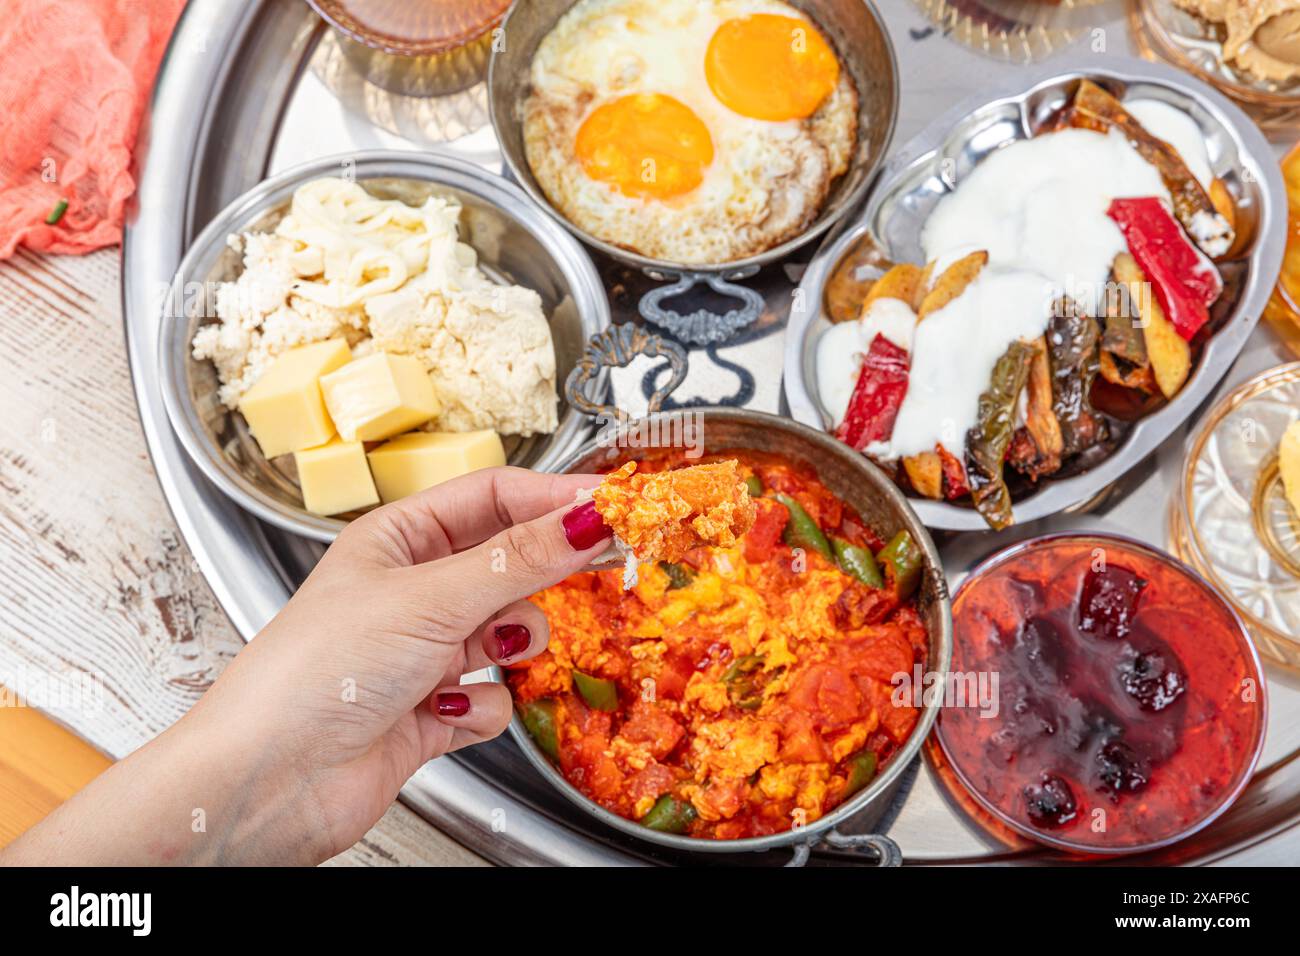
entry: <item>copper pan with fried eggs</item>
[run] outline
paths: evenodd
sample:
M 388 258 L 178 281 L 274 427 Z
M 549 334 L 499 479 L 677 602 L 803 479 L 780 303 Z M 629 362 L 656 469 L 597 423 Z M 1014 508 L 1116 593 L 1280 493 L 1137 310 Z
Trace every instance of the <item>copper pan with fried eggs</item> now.
M 658 274 L 685 270 L 743 275 L 821 235 L 861 200 L 891 139 L 897 107 L 897 76 L 892 47 L 873 7 L 861 0 L 816 3 L 810 0 L 531 0 L 512 9 L 489 74 L 492 119 L 510 170 L 532 197 L 584 241 L 622 261 Z

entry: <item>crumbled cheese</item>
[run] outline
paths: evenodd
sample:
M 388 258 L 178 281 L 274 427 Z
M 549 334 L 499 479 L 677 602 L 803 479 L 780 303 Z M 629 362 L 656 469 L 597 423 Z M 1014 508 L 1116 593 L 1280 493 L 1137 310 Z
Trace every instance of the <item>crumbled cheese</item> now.
M 429 370 L 443 410 L 426 428 L 460 432 L 492 429 L 505 434 L 551 433 L 557 426 L 556 364 L 550 329 L 538 293 L 521 287 L 496 284 L 479 269 L 476 252 L 456 237 L 460 206 L 450 199 L 432 197 L 420 208 L 372 197 L 358 185 L 337 180 L 318 180 L 300 187 L 287 214 L 272 234 L 251 233 L 232 238 L 232 247 L 243 245 L 243 271 L 236 281 L 219 284 L 214 305 L 220 321 L 201 328 L 193 340 L 194 357 L 213 361 L 221 384 L 219 399 L 233 409 L 274 358 L 289 348 L 341 335 L 347 338 L 357 358 L 379 351 L 414 356 Z

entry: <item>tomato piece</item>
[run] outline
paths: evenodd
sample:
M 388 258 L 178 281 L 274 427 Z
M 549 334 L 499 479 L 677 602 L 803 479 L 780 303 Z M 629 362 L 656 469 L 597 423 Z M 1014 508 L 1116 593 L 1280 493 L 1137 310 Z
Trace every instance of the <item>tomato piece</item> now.
M 849 675 L 843 669 L 828 663 L 810 665 L 797 674 L 788 692 L 789 702 L 807 714 L 817 728 L 823 731 L 836 731 L 860 718 L 862 707 L 861 696 Z
M 832 621 L 842 631 L 854 631 L 863 627 L 884 622 L 898 606 L 898 596 L 893 588 L 870 588 L 862 584 L 855 582 L 846 586 L 830 610 Z
M 770 499 L 757 499 L 756 503 L 756 515 L 754 524 L 744 537 L 744 556 L 747 561 L 753 563 L 762 563 L 767 561 L 773 556 L 780 541 L 789 518 L 789 511 L 778 502 Z
M 672 769 L 653 760 L 642 769 L 629 778 L 627 784 L 627 794 L 633 805 L 646 797 L 656 798 L 670 791 L 678 778 Z
M 799 763 L 827 763 L 828 757 L 823 741 L 815 729 L 811 718 L 807 714 L 795 712 L 784 723 L 780 755 L 782 760 Z
M 657 760 L 665 757 L 678 745 L 685 734 L 685 729 L 656 704 L 638 699 L 633 705 L 630 715 L 621 728 L 621 735 L 632 742 L 643 744 Z

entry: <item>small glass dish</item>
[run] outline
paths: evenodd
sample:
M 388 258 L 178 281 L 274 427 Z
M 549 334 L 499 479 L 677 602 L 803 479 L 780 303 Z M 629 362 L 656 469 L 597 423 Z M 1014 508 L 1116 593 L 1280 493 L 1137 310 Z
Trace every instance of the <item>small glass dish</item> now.
M 417 97 L 444 96 L 460 92 L 480 83 L 485 76 L 495 30 L 502 23 L 511 0 L 307 0 L 316 12 L 336 30 L 344 56 L 368 81 L 391 92 Z
M 1300 671 L 1300 521 L 1284 499 L 1277 467 L 1277 450 L 1283 431 L 1300 416 L 1300 362 L 1276 367 L 1239 386 L 1208 412 L 1190 439 L 1179 490 L 1172 503 L 1171 539 L 1174 552 L 1201 573 L 1229 600 L 1251 629 L 1263 655 Z
M 942 0 L 912 0 L 918 8 L 948 38 L 995 59 L 1021 64 L 1038 62 L 1076 42 L 1113 16 L 1114 0 Z
M 1223 59 L 1224 28 L 1177 6 L 1172 0 L 1128 0 L 1129 26 L 1139 51 L 1147 59 L 1164 61 L 1210 84 L 1240 105 L 1272 139 L 1287 140 L 1300 128 L 1300 79 L 1282 83 L 1262 81 Z
M 954 654 L 944 704 L 936 726 L 934 764 L 954 800 L 995 839 L 1013 849 L 1024 849 L 1022 838 L 1075 855 L 1092 856 L 1140 853 L 1168 846 L 1207 827 L 1234 802 L 1249 781 L 1262 750 L 1266 720 L 1265 686 L 1258 657 L 1241 618 L 1205 580 L 1170 556 L 1143 543 L 1117 535 L 1087 532 L 1044 535 L 1003 548 L 975 568 L 953 598 Z
M 1280 166 L 1287 192 L 1288 220 L 1286 247 L 1276 286 L 1264 310 L 1263 317 L 1282 338 L 1293 353 L 1300 357 L 1300 146 L 1296 146 L 1282 159 Z

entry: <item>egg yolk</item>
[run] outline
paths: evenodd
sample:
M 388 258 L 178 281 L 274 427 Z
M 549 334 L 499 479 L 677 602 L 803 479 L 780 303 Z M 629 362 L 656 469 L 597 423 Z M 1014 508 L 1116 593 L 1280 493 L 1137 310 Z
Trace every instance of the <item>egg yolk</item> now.
M 698 187 L 714 156 L 713 141 L 708 129 L 694 111 L 673 97 L 656 93 L 644 93 L 625 96 L 601 105 L 590 114 L 577 133 L 575 152 L 586 174 L 593 179 L 608 183 L 629 197 L 665 199 L 684 194 Z
M 801 19 L 771 14 L 757 14 L 725 21 L 714 34 L 707 49 L 705 64 L 707 81 L 715 96 L 731 110 L 746 117 L 770 121 L 782 121 L 805 118 L 813 114 L 839 82 L 839 63 L 830 45 L 811 24 Z

